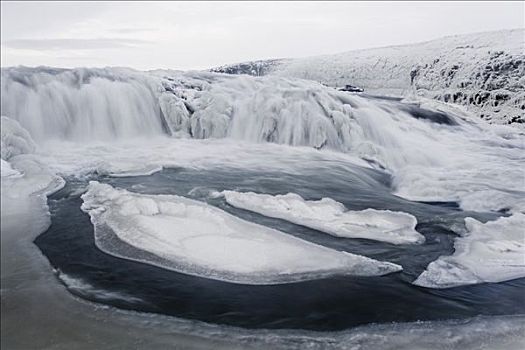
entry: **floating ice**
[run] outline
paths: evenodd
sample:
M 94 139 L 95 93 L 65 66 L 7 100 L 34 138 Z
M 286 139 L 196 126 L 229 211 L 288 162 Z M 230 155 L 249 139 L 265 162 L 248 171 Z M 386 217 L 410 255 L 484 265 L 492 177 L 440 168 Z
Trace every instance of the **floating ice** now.
M 414 229 L 417 223 L 416 217 L 406 213 L 383 210 L 368 209 L 361 211 L 348 211 L 343 204 L 327 197 L 317 201 L 311 200 L 305 200 L 299 195 L 292 193 L 275 196 L 250 192 L 223 191 L 222 193 L 229 204 L 233 206 L 258 213 L 267 216 L 285 220 L 339 237 L 356 238 L 362 238 L 386 242 L 395 244 L 420 243 L 424 242 L 425 238 Z
M 108 253 L 128 259 L 140 261 L 189 274 L 233 282 L 252 284 L 270 284 L 317 278 L 333 274 L 346 274 L 372 276 L 381 275 L 401 270 L 398 265 L 344 252 L 337 251 L 302 240 L 276 230 L 242 220 L 214 207 L 201 202 L 174 195 L 142 195 L 114 188 L 108 185 L 90 181 L 88 192 L 82 196 L 84 202 L 81 208 L 90 214 L 94 226 L 97 246 Z
M 423 273 L 413 283 L 420 286 L 432 288 L 443 288 L 487 282 L 498 282 L 525 277 L 525 214 L 517 213 L 509 217 L 504 217 L 484 224 L 472 218 L 465 218 L 467 232 L 465 236 L 455 239 L 455 253 L 451 256 L 443 256 L 431 263 Z

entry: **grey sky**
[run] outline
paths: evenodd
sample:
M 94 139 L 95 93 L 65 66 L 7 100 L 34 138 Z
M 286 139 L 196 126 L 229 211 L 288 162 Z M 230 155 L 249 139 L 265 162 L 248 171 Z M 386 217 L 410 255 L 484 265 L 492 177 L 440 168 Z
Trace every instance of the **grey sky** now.
M 176 69 L 202 69 L 224 64 L 256 59 L 307 56 L 340 52 L 356 49 L 424 41 L 448 35 L 524 27 L 524 2 L 268 2 L 50 2 L 9 2 L 1 1 L 1 66 L 24 65 L 32 66 L 43 65 L 65 67 L 94 66 L 127 66 L 139 69 L 169 68 Z

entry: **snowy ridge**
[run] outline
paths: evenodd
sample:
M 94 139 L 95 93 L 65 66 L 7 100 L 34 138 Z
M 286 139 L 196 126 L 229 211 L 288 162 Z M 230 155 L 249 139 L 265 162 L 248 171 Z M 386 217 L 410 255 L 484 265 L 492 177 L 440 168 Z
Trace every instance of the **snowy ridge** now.
M 84 201 L 82 209 L 90 215 L 95 229 L 96 246 L 107 253 L 128 259 L 140 261 L 185 273 L 232 282 L 252 284 L 267 284 L 284 283 L 321 277 L 333 274 L 344 274 L 374 276 L 398 271 L 402 269 L 399 265 L 375 260 L 361 256 L 334 250 L 305 241 L 276 230 L 242 220 L 208 204 L 174 195 L 141 195 L 91 181 L 87 193 L 81 196 Z
M 524 46 L 525 29 L 516 29 L 447 37 L 417 44 L 351 51 L 339 54 L 304 58 L 265 61 L 258 61 L 255 65 L 266 67 L 262 71 L 268 74 L 314 80 L 335 87 L 340 87 L 350 84 L 364 88 L 367 93 L 400 96 L 421 96 L 465 106 L 482 118 L 497 124 L 524 123 L 523 114 L 525 107 L 525 63 Z M 250 62 L 213 69 L 213 71 L 233 74 L 251 74 Z

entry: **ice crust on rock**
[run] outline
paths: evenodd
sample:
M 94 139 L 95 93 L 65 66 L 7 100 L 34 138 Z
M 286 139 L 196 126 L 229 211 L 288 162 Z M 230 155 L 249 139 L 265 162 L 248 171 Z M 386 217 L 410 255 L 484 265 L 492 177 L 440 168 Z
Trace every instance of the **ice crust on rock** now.
M 306 200 L 297 194 L 291 193 L 283 195 L 276 195 L 260 194 L 252 192 L 239 192 L 226 190 L 221 192 L 227 203 L 235 207 L 255 212 L 267 216 L 285 220 L 339 237 L 370 239 L 394 244 L 423 243 L 425 238 L 415 230 L 417 219 L 412 215 L 406 213 L 383 210 L 368 209 L 360 211 L 349 211 L 341 203 L 329 198 L 323 198 L 319 200 Z
M 265 284 L 282 283 L 322 277 L 334 274 L 342 274 L 372 276 L 382 275 L 401 270 L 399 265 L 374 260 L 366 257 L 338 251 L 308 242 L 273 229 L 245 221 L 205 203 L 173 195 L 142 195 L 91 181 L 87 192 L 81 197 L 84 201 L 81 209 L 90 214 L 95 230 L 96 245 L 107 253 L 128 259 L 141 261 L 179 272 L 232 282 L 251 284 Z
M 5 159 L 0 159 L 1 165 L 1 177 L 16 177 L 21 176 L 21 173 L 15 169 L 12 168 L 10 163 L 4 160 Z
M 9 162 L 17 173 L 10 176 L 4 176 L 4 162 L 2 159 L 2 178 L 1 185 L 3 197 L 7 200 L 18 198 L 22 198 L 31 195 L 48 195 L 60 189 L 65 185 L 65 181 L 52 170 L 35 155 L 31 154 L 24 154 L 13 157 Z
M 495 283 L 525 277 L 525 214 L 517 213 L 509 217 L 503 217 L 494 221 L 490 221 L 484 224 L 470 217 L 465 219 L 465 223 L 467 232 L 464 236 L 457 238 L 454 245 L 455 251 L 452 256 L 443 256 L 430 263 L 427 268 L 413 283 L 420 286 L 431 288 L 444 288 L 488 282 Z
M 31 136 L 17 121 L 4 116 L 1 117 L 0 127 L 1 143 L 0 147 L 1 151 L 1 158 L 8 161 L 11 157 L 22 154 L 35 152 L 36 146 Z
M 49 194 L 61 188 L 65 183 L 63 179 L 50 169 L 41 161 L 39 156 L 32 153 L 36 151 L 37 147 L 28 131 L 23 128 L 17 121 L 2 115 L 0 128 L 1 136 L 1 177 L 2 199 L 8 201 L 33 194 L 38 195 L 44 195 Z

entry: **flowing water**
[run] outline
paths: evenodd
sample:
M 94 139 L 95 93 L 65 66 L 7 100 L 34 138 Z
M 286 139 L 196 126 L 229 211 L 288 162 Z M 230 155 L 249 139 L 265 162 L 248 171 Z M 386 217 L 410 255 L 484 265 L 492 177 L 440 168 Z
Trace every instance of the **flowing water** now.
M 252 328 L 297 328 L 319 330 L 343 329 L 361 324 L 400 321 L 431 320 L 472 317 L 478 315 L 520 314 L 525 312 L 523 291 L 525 278 L 497 284 L 486 284 L 438 290 L 417 287 L 410 284 L 430 263 L 441 255 L 450 255 L 453 251 L 453 240 L 458 236 L 449 228 L 467 216 L 472 216 L 484 221 L 495 218 L 494 214 L 479 214 L 460 211 L 454 203 L 428 203 L 410 202 L 388 193 L 389 178 L 380 172 L 356 168 L 356 173 L 335 172 L 323 167 L 303 175 L 292 175 L 279 172 L 218 171 L 209 172 L 184 169 L 168 169 L 150 176 L 119 178 L 102 177 L 97 180 L 136 192 L 152 194 L 176 194 L 205 201 L 244 219 L 272 227 L 301 238 L 333 248 L 399 264 L 405 269 L 401 272 L 379 277 L 362 277 L 340 276 L 310 281 L 278 285 L 254 286 L 223 282 L 181 274 L 145 264 L 117 258 L 102 252 L 95 246 L 93 228 L 88 215 L 80 210 L 79 189 L 87 185 L 84 180 L 71 179 L 67 186 L 49 198 L 52 221 L 51 227 L 35 241 L 73 293 L 88 299 L 124 308 Z M 361 239 L 339 238 L 277 219 L 273 219 L 231 207 L 221 198 L 209 197 L 210 190 L 232 189 L 274 194 L 294 192 L 308 199 L 317 199 L 326 196 L 336 199 L 350 209 L 359 210 L 367 208 L 388 209 L 407 212 L 416 216 L 418 220 L 417 230 L 427 238 L 423 245 L 395 245 Z

